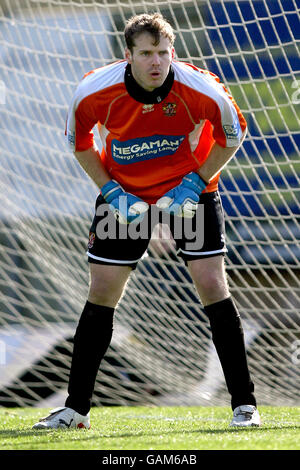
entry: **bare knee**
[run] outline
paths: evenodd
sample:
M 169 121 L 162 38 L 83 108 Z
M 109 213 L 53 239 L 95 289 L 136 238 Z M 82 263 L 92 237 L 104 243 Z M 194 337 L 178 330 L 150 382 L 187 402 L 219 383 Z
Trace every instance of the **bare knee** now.
M 106 306 L 115 307 L 119 300 L 122 294 L 131 271 L 130 267 L 124 266 L 115 266 L 92 264 L 90 266 L 90 281 L 88 299 L 91 303 Z
M 218 273 L 209 273 L 204 275 L 201 280 L 197 287 L 202 300 L 204 305 L 208 305 L 221 300 L 229 296 L 229 291 L 227 283 L 226 278 Z
M 203 305 L 208 305 L 222 300 L 229 297 L 230 293 L 225 270 L 223 257 L 216 257 L 199 260 L 196 260 L 188 263 L 189 269 L 200 298 Z

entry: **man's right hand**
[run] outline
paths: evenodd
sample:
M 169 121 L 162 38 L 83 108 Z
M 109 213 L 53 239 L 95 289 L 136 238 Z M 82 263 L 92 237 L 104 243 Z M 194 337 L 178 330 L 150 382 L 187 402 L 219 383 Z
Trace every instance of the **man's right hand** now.
M 102 185 L 101 191 L 102 195 L 112 211 L 116 219 L 122 224 L 139 223 L 142 221 L 145 214 L 149 208 L 149 205 L 141 199 L 134 195 L 130 193 L 125 192 L 121 186 L 115 181 L 111 180 L 103 186 Z

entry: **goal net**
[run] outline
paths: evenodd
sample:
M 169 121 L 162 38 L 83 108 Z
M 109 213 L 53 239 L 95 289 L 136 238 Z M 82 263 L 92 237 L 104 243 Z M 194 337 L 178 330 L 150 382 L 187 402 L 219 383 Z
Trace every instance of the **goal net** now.
M 87 71 L 124 57 L 123 31 L 126 20 L 135 13 L 160 11 L 170 21 L 177 35 L 175 46 L 178 58 L 214 72 L 228 88 L 238 103 L 248 123 L 248 135 L 242 147 L 223 172 L 220 187 L 226 219 L 228 253 L 226 261 L 230 289 L 240 311 L 244 327 L 250 367 L 259 404 L 299 405 L 300 325 L 300 224 L 299 173 L 300 119 L 299 2 L 295 0 L 251 1 L 149 0 L 0 0 L 0 130 L 1 134 L 0 223 L 0 370 L 0 405 L 5 406 L 43 406 L 62 405 L 66 394 L 74 331 L 86 299 L 88 287 L 88 268 L 85 250 L 97 190 L 67 148 L 64 133 L 66 115 L 70 100 L 79 81 Z M 147 254 L 132 274 L 116 313 L 113 339 L 98 376 L 93 405 L 229 405 L 229 398 L 212 342 L 208 322 L 184 264 L 177 257 L 166 225 L 156 228 Z

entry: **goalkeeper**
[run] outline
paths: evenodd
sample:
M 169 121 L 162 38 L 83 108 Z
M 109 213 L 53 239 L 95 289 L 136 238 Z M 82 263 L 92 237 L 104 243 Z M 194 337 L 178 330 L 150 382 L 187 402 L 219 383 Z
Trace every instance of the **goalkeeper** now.
M 121 296 L 129 276 L 147 249 L 151 235 L 134 240 L 130 236 L 130 227 L 141 225 L 151 214 L 154 206 L 163 214 L 168 214 L 179 256 L 183 259 L 190 273 L 210 323 L 213 341 L 222 367 L 233 410 L 232 426 L 258 426 L 260 422 L 252 381 L 249 372 L 240 317 L 228 287 L 224 265 L 225 245 L 224 219 L 218 187 L 220 172 L 242 144 L 246 131 L 246 122 L 234 99 L 214 74 L 174 59 L 174 32 L 169 24 L 159 13 L 138 15 L 128 20 L 124 33 L 126 42 L 125 59 L 89 72 L 81 80 L 70 104 L 66 128 L 67 139 L 71 148 L 82 167 L 99 188 L 95 216 L 91 226 L 88 247 L 88 258 L 90 269 L 90 283 L 88 297 L 76 329 L 67 398 L 64 407 L 55 410 L 33 426 L 34 429 L 57 428 L 90 427 L 89 414 L 96 377 L 100 364 L 112 339 L 114 310 Z M 203 242 L 197 246 L 197 238 L 202 230 L 196 232 L 194 246 L 184 235 L 177 237 L 173 227 L 196 219 L 200 207 L 203 212 Z M 109 237 L 103 237 L 97 228 L 104 216 L 105 206 L 120 230 L 126 228 L 127 237 L 117 237 L 114 230 Z M 98 151 L 92 130 L 97 124 L 103 151 Z

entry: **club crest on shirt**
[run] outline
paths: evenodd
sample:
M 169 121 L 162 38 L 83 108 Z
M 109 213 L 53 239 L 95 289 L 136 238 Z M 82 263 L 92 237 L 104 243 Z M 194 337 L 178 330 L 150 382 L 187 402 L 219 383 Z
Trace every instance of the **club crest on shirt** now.
M 163 105 L 163 109 L 164 115 L 169 116 L 174 116 L 176 113 L 176 107 L 177 107 L 176 103 L 170 103 L 170 102 Z

